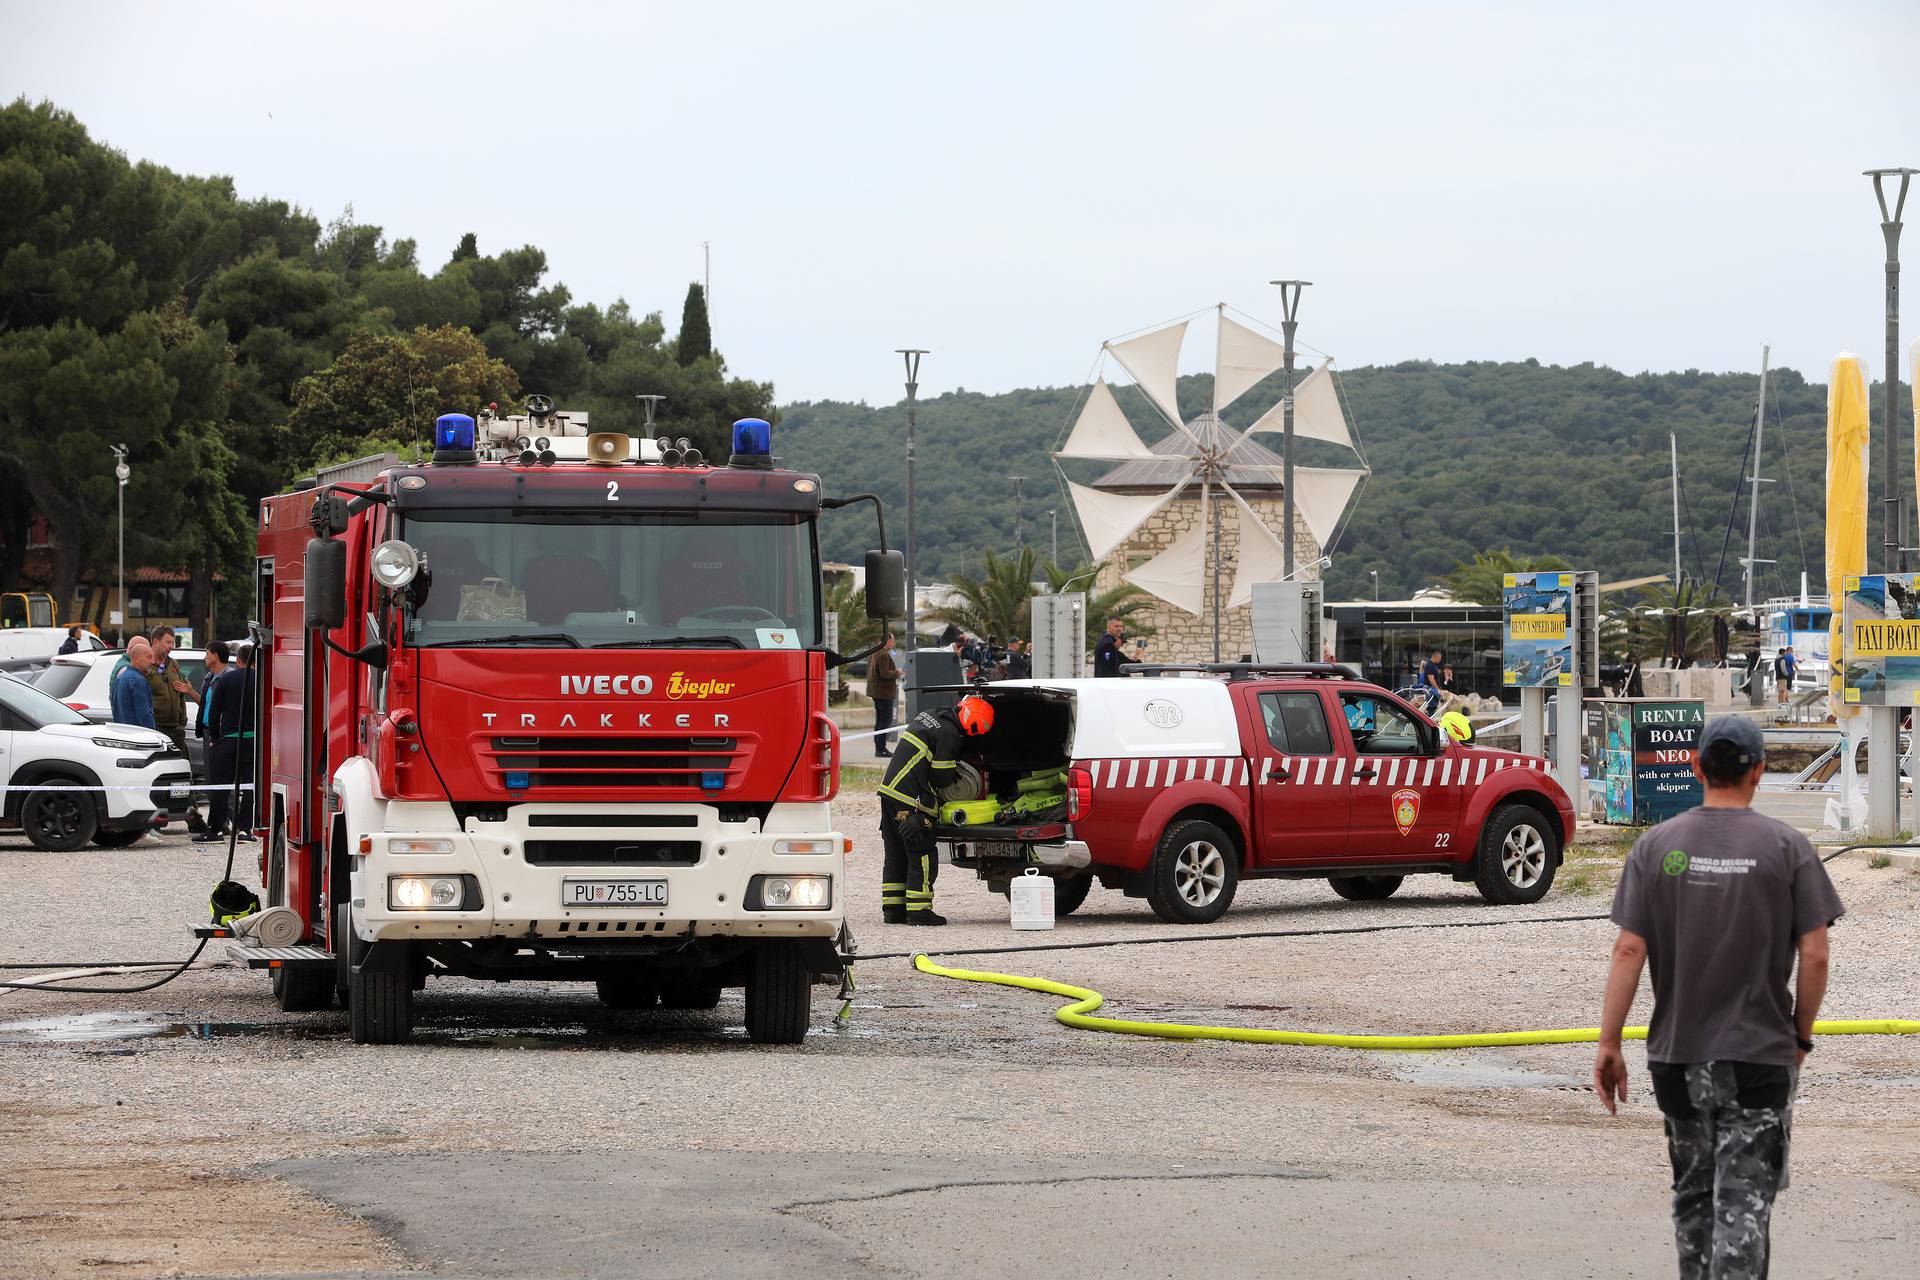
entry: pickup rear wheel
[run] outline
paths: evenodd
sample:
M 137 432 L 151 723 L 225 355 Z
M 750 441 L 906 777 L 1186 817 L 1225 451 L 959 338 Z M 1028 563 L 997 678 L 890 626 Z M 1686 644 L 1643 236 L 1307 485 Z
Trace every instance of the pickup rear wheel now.
M 1058 918 L 1072 914 L 1087 900 L 1094 882 L 1093 876 L 1088 872 L 1076 875 L 1057 878 L 1055 884 L 1055 913 Z
M 1331 887 L 1342 898 L 1353 901 L 1375 901 L 1387 899 L 1402 885 L 1405 877 L 1380 875 L 1362 875 L 1330 878 Z
M 1237 852 L 1231 839 L 1214 823 L 1199 819 L 1186 819 L 1173 822 L 1161 837 L 1147 871 L 1147 900 L 1157 917 L 1170 923 L 1203 924 L 1217 920 L 1230 906 L 1238 884 Z
M 1493 811 L 1482 831 L 1474 863 L 1475 883 L 1485 901 L 1500 905 L 1520 905 L 1540 901 L 1551 887 L 1560 859 L 1560 841 L 1554 825 L 1529 806 L 1509 803 Z
M 757 1044 L 801 1044 L 809 1027 L 812 976 L 797 945 L 781 941 L 765 941 L 755 951 L 745 993 L 745 1025 L 750 1039 Z

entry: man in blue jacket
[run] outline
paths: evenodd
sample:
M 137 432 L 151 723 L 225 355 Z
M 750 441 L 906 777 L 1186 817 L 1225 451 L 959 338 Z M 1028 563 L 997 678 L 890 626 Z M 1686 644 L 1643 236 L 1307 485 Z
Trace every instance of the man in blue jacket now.
M 114 675 L 110 689 L 110 707 L 114 722 L 156 729 L 152 691 L 147 676 L 154 664 L 154 655 L 148 640 L 136 637 L 129 643 L 126 656 L 128 666 Z

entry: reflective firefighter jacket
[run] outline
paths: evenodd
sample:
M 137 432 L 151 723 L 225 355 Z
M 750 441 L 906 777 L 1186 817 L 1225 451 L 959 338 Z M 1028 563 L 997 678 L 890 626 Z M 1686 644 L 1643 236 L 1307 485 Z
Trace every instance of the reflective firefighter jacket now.
M 877 790 L 881 795 L 926 813 L 936 812 L 939 790 L 951 782 L 966 735 L 951 707 L 922 710 L 913 716 L 900 736 L 885 778 Z

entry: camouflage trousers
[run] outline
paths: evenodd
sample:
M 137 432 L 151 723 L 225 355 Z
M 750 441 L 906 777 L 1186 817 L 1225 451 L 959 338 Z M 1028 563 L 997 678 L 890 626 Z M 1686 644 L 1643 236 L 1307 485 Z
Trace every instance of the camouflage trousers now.
M 1786 1186 L 1794 1072 L 1786 1067 L 1730 1062 L 1691 1064 L 1650 1063 L 1656 1096 L 1662 1111 L 1673 1174 L 1673 1216 L 1681 1280 L 1761 1280 L 1768 1274 L 1770 1215 L 1775 1195 Z

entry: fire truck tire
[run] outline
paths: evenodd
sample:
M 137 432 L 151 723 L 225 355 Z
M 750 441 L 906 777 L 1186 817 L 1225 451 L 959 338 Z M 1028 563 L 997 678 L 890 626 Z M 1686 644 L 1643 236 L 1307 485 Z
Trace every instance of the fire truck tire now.
M 1375 901 L 1387 899 L 1403 884 L 1404 876 L 1364 875 L 1330 878 L 1330 886 L 1342 898 L 1353 901 Z
M 1233 841 L 1215 823 L 1202 819 L 1176 819 L 1163 833 L 1147 871 L 1147 900 L 1157 917 L 1170 923 L 1205 924 L 1221 918 L 1231 904 L 1238 882 L 1238 855 Z
M 370 972 L 358 967 L 351 974 L 349 1006 L 352 1042 L 360 1044 L 398 1044 L 407 1042 L 411 1032 L 413 1000 L 413 979 L 411 963 L 389 964 L 379 971 Z M 381 945 L 406 946 L 405 942 Z
M 1070 915 L 1086 902 L 1095 881 L 1090 873 L 1055 879 L 1055 913 L 1058 918 Z
M 283 968 L 271 970 L 271 984 L 277 1007 L 284 1012 L 309 1012 L 332 1008 L 334 994 L 334 976 L 331 972 L 306 968 L 291 970 Z
M 798 947 L 782 941 L 768 941 L 757 947 L 745 992 L 745 1026 L 751 1041 L 760 1044 L 800 1044 L 803 1040 L 810 1024 L 812 976 Z
M 596 978 L 596 991 L 599 999 L 606 1008 L 623 1011 L 651 1010 L 659 1004 L 659 986 L 652 978 L 627 975 Z
M 1552 824 L 1530 805 L 1508 804 L 1493 811 L 1481 833 L 1474 866 L 1476 887 L 1487 902 L 1499 905 L 1522 905 L 1536 902 L 1545 896 L 1553 881 L 1560 858 L 1559 838 Z
M 331 940 L 336 959 L 335 995 L 340 1008 L 350 1008 L 352 968 L 356 943 L 351 926 L 351 904 L 343 901 L 335 906 Z
M 660 986 L 660 1004 L 663 1009 L 676 1010 L 711 1010 L 717 1007 L 723 991 L 720 982 L 697 978 L 683 977 L 665 982 Z
M 30 792 L 21 804 L 18 816 L 20 826 L 34 846 L 41 851 L 64 852 L 80 849 L 94 839 L 97 828 L 97 812 L 95 795 L 69 788 L 80 786 L 79 780 L 66 777 L 48 777 L 40 779 L 48 788 Z

